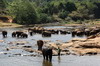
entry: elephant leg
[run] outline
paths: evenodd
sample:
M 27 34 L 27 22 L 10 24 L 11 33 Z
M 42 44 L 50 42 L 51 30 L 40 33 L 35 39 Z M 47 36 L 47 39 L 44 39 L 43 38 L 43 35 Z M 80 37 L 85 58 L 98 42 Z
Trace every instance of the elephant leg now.
M 45 61 L 46 54 L 45 56 L 45 52 L 43 52 L 43 57 Z
M 47 49 L 45 53 L 46 57 L 46 60 L 48 60 L 48 56 L 49 56 L 48 50 Z
M 49 59 L 51 63 L 52 60 L 52 55 L 49 55 Z
M 4 39 L 6 37 L 4 33 L 3 36 Z
M 33 32 L 30 32 L 30 36 L 33 36 Z
M 46 60 L 48 60 L 48 55 L 46 53 Z

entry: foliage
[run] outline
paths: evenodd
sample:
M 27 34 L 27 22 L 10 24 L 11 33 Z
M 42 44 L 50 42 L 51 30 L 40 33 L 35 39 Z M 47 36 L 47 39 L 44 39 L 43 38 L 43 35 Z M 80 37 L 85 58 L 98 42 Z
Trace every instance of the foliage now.
M 8 7 L 7 8 L 9 15 L 11 15 L 14 19 L 16 23 L 23 24 L 32 24 L 36 23 L 37 19 L 37 15 L 35 10 L 33 6 L 32 6 L 28 0 L 14 0 L 13 2 L 9 3 Z
M 61 12 L 60 11 L 59 16 L 60 18 L 64 19 L 68 16 L 69 12 L 65 11 Z
M 7 14 L 13 17 L 15 22 L 21 24 L 30 24 L 43 23 L 47 23 L 55 21 L 59 21 L 59 17 L 60 18 L 63 20 L 61 21 L 66 20 L 67 20 L 79 22 L 87 20 L 96 19 L 100 19 L 100 0 L 7 0 L 7 4 L 5 4 L 6 2 L 6 0 L 0 0 L 0 9 L 3 10 L 1 9 L 7 10 Z M 57 17 L 53 17 L 53 15 L 57 15 Z M 58 20 L 55 19 L 58 18 Z
M 46 14 L 41 13 L 39 16 L 39 23 L 45 23 L 52 22 L 53 18 L 50 16 L 49 16 Z

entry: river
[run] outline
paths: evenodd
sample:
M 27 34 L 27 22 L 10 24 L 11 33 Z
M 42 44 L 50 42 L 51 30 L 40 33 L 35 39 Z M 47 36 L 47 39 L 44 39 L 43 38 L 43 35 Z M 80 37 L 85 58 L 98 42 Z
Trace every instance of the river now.
M 6 38 L 2 38 L 1 32 L 0 35 L 0 40 L 2 40 L 5 42 L 0 42 L 0 66 L 100 66 L 99 61 L 100 63 L 100 56 L 82 56 L 68 55 L 64 55 L 59 57 L 57 56 L 53 56 L 52 62 L 50 62 L 44 61 L 42 55 L 38 55 L 38 53 L 36 57 L 30 56 L 23 56 L 29 54 L 34 54 L 23 50 L 24 49 L 13 49 L 9 51 L 4 50 L 8 47 L 9 47 L 13 46 L 8 44 L 10 42 L 17 41 L 17 42 L 21 41 L 25 41 L 29 42 L 25 44 L 28 45 L 32 46 L 33 49 L 37 49 L 36 42 L 38 40 L 48 40 L 52 42 L 67 42 L 73 39 L 73 37 L 72 38 L 71 34 L 61 35 L 62 34 L 55 35 L 57 34 L 50 36 L 52 37 L 45 38 L 40 35 L 42 34 L 34 34 L 33 36 L 29 36 L 27 39 L 23 39 L 13 38 L 11 37 L 11 33 L 14 31 L 28 29 L 26 28 L 0 28 L 0 30 L 7 30 L 8 32 L 8 37 Z M 74 28 L 72 27 L 56 26 L 49 26 L 47 27 L 43 27 L 46 28 L 68 28 L 66 29 L 70 28 Z M 82 37 L 75 36 L 74 38 L 82 38 L 86 38 L 86 36 L 82 36 Z M 18 54 L 19 53 L 22 55 L 18 56 L 13 54 Z

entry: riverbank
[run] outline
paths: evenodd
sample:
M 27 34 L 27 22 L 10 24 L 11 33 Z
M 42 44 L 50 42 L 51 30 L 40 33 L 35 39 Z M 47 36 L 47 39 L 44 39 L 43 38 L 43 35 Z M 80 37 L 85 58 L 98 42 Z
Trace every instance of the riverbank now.
M 6 23 L 0 22 L 0 28 L 4 28 L 11 27 L 22 27 L 24 25 L 20 25 L 15 23 Z
M 89 27 L 96 26 L 100 26 L 100 21 L 95 21 L 91 22 L 91 21 L 87 23 L 82 22 L 84 23 L 80 24 L 74 22 L 72 23 L 67 22 L 69 23 L 63 23 L 59 22 L 53 23 L 42 24 L 38 24 L 28 25 L 22 25 L 14 23 L 8 23 L 0 22 L 0 28 L 9 27 L 28 27 L 41 26 L 39 27 L 48 26 L 64 26 L 68 27 L 69 26 L 73 27 L 78 26 L 84 26 Z

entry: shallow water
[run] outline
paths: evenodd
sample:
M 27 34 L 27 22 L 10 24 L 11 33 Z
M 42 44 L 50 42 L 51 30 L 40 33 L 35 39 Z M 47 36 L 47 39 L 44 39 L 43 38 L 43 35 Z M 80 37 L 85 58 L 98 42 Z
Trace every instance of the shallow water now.
M 70 35 L 72 34 L 60 35 L 62 34 L 56 35 L 56 34 L 46 38 L 45 36 L 45 38 L 40 35 L 42 34 L 34 34 L 33 36 L 29 36 L 29 38 L 25 39 L 12 38 L 11 35 L 11 34 L 13 31 L 22 30 L 27 29 L 25 28 L 0 28 L 0 30 L 7 30 L 8 32 L 8 37 L 6 38 L 2 38 L 1 32 L 0 35 L 0 40 L 4 40 L 4 42 L 0 42 L 0 66 L 100 66 L 99 61 L 100 63 L 100 56 L 81 56 L 65 55 L 60 57 L 56 56 L 53 56 L 52 63 L 45 61 L 44 62 L 42 56 L 37 54 L 38 56 L 35 57 L 25 56 L 24 55 L 36 54 L 34 53 L 30 53 L 22 49 L 13 49 L 9 51 L 4 50 L 8 47 L 9 47 L 13 45 L 10 45 L 7 43 L 14 41 L 25 41 L 29 42 L 25 45 L 29 45 L 32 46 L 33 49 L 37 49 L 37 46 L 35 45 L 37 40 L 50 40 L 52 42 L 67 42 L 71 40 L 72 39 L 73 39 L 73 37 Z M 58 26 L 51 26 L 47 27 L 44 28 L 66 28 L 68 27 Z M 86 38 L 86 36 L 79 37 L 75 36 L 77 37 L 74 37 L 75 38 Z M 21 56 L 17 55 L 17 56 L 13 54 L 19 54 L 17 53 L 21 53 Z M 69 27 L 67 28 L 71 28 L 73 27 Z M 24 45 L 19 45 L 22 46 Z M 6 53 L 8 54 L 3 54 Z M 14 44 L 13 47 L 14 46 L 15 46 Z
M 58 56 L 53 56 L 53 58 L 52 62 L 44 61 L 42 57 L 9 57 L 5 58 L 7 57 L 3 58 L 0 58 L 0 66 L 100 66 L 100 56 L 75 56 L 70 55 L 66 56 L 61 56 L 59 60 Z

